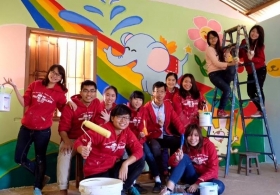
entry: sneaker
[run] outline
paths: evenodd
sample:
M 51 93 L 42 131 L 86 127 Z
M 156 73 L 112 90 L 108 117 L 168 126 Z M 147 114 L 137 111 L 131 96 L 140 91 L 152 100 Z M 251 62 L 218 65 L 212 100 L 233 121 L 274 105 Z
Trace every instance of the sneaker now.
M 49 183 L 50 179 L 50 177 L 46 175 L 44 175 L 44 178 L 42 183 L 42 187 L 43 189 L 45 185 Z
M 218 117 L 228 117 L 229 115 L 222 109 L 218 109 L 217 114 Z
M 139 191 L 134 187 L 133 186 L 129 188 L 127 194 L 128 195 L 140 195 Z
M 262 116 L 262 112 L 261 111 L 257 111 L 256 113 L 251 115 L 251 117 L 261 117 Z
M 39 188 L 35 188 L 33 192 L 33 195 L 42 195 L 42 193 L 40 189 Z
M 161 183 L 160 182 L 156 182 L 152 190 L 153 193 L 160 193 L 162 188 L 161 185 Z
M 165 188 L 161 190 L 159 195 L 170 195 L 171 193 L 171 192 L 167 190 L 167 187 L 163 187 Z
M 148 192 L 148 190 L 142 187 L 138 184 L 134 184 L 133 186 L 137 189 L 140 194 L 147 194 Z

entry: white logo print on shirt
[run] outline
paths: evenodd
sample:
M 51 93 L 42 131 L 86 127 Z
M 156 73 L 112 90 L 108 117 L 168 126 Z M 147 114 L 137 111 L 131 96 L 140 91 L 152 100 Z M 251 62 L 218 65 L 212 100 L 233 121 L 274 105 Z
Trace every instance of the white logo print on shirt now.
M 107 143 L 103 144 L 105 145 L 105 148 L 109 148 L 114 152 L 115 152 L 119 149 L 124 149 L 126 144 L 123 142 L 118 143 L 118 144 L 114 141 L 112 142 Z
M 52 104 L 54 100 L 53 101 L 52 97 L 47 94 L 43 94 L 40 92 L 34 92 L 33 94 L 33 98 L 37 99 L 37 102 L 42 103 L 46 102 Z

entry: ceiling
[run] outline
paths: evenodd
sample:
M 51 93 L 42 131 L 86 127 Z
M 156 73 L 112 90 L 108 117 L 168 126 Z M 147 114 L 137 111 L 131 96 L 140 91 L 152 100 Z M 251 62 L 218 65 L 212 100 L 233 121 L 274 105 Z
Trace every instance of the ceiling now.
M 260 22 L 266 20 L 279 14 L 280 14 L 280 0 L 219 0 L 222 2 L 226 4 L 248 17 L 256 21 L 256 22 Z

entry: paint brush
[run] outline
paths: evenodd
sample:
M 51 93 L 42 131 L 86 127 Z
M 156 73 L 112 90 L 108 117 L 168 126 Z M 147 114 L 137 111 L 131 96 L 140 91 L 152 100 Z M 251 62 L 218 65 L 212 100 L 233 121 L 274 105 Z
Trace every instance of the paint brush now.
M 184 134 L 182 134 L 181 137 L 181 143 L 180 148 L 182 151 L 182 148 L 184 144 Z

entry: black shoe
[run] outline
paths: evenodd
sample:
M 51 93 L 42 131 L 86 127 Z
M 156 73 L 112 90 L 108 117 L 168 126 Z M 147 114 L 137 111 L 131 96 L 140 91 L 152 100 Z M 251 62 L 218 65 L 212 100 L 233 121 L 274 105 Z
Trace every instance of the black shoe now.
M 140 194 L 147 194 L 148 192 L 148 190 L 142 187 L 138 184 L 134 184 L 133 186 L 138 190 Z
M 156 182 L 153 188 L 152 192 L 155 193 L 160 193 L 161 191 L 161 183 L 160 182 Z

